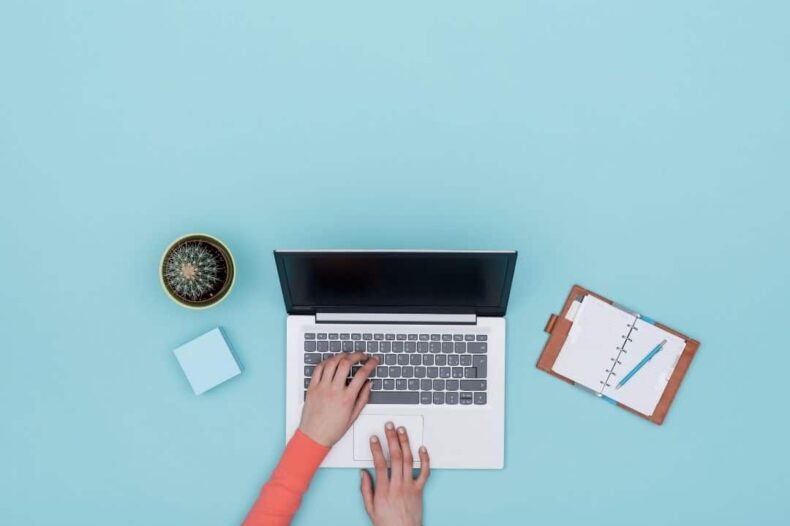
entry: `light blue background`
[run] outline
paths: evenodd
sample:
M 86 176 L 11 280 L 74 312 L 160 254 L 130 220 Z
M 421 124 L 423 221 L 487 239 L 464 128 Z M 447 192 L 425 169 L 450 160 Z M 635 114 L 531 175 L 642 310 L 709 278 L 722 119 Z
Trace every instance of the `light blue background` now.
M 259 1 L 71 1 L 4 0 L 0 6 L 0 354 L 0 523 L 7 525 L 228 525 L 240 523 L 283 448 L 284 310 L 271 254 L 273 248 L 514 248 L 521 251 L 508 316 L 507 454 L 505 471 L 435 472 L 426 493 L 427 524 L 787 524 L 790 519 L 790 427 L 787 416 L 790 353 L 787 348 L 790 160 L 790 9 L 784 1 L 283 2 L 272 6 Z M 533 367 L 545 340 L 543 325 L 576 281 L 701 339 L 703 344 L 664 426 L 656 427 L 553 379 Z M 209 231 L 227 242 L 238 260 L 238 285 L 225 303 L 207 312 L 186 311 L 165 298 L 156 279 L 159 256 L 171 239 L 190 231 Z M 194 397 L 171 350 L 216 325 L 223 326 L 245 369 L 242 375 L 204 396 Z M 319 472 L 296 523 L 301 524 L 364 524 L 356 470 Z

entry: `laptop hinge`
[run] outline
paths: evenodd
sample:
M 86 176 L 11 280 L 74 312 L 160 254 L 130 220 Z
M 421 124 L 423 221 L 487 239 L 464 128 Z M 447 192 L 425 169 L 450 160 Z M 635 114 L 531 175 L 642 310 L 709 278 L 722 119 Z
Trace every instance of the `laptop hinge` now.
M 350 323 L 365 324 L 456 324 L 473 325 L 477 323 L 477 318 L 476 314 L 424 314 L 402 313 L 322 313 L 316 313 L 316 323 L 342 323 L 346 324 Z

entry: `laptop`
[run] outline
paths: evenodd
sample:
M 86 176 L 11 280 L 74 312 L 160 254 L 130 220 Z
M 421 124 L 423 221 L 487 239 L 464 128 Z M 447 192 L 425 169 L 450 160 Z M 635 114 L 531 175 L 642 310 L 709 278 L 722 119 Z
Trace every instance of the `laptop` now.
M 480 251 L 276 250 L 274 254 L 287 312 L 286 438 L 292 436 L 299 424 L 307 387 L 316 364 L 336 354 L 362 351 L 379 358 L 380 364 L 372 374 L 370 400 L 357 421 L 326 457 L 321 467 L 372 467 L 369 436 L 383 436 L 383 426 L 388 420 L 407 429 L 418 467 L 417 447 L 427 446 L 433 468 L 500 469 L 504 467 L 505 351 L 505 316 L 517 255 L 516 251 Z

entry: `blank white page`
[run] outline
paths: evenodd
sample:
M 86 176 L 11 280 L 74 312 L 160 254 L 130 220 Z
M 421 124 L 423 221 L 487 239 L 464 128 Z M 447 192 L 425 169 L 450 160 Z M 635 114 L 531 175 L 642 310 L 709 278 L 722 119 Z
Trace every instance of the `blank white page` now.
M 615 369 L 614 374 L 603 391 L 604 395 L 647 416 L 652 415 L 670 379 L 678 360 L 686 345 L 686 341 L 639 318 L 635 323 Z M 646 364 L 620 389 L 615 389 L 616 384 L 623 378 L 664 339 L 668 340 L 663 349 Z
M 565 342 L 553 366 L 553 371 L 598 393 L 602 392 L 609 370 L 615 362 L 621 345 L 636 317 L 593 296 L 587 294 L 582 301 Z

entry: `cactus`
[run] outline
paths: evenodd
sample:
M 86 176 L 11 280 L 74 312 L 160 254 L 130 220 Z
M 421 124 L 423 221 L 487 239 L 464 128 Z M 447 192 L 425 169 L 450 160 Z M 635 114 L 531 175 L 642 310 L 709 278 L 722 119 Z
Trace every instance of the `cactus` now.
M 167 259 L 164 270 L 164 279 L 173 292 L 182 298 L 191 301 L 198 301 L 211 296 L 221 289 L 224 282 L 225 272 L 225 260 L 218 251 L 202 241 L 188 241 L 173 249 Z

